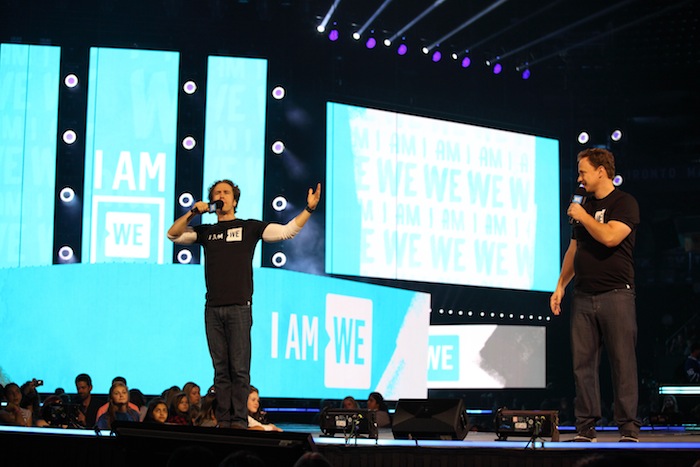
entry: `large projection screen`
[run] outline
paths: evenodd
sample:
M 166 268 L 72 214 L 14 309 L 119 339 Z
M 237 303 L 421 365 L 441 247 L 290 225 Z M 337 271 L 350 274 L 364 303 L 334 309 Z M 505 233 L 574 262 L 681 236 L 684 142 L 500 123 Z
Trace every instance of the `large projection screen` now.
M 326 272 L 332 274 L 537 291 L 552 291 L 559 273 L 560 241 L 559 144 L 554 139 L 399 113 L 327 102 L 327 187 Z

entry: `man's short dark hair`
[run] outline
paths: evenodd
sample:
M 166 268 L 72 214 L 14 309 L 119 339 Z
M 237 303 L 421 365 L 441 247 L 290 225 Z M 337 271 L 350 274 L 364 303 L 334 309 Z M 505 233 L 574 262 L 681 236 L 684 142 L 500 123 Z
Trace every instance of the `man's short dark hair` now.
M 605 169 L 606 173 L 611 180 L 615 177 L 615 162 L 613 154 L 605 148 L 588 148 L 578 153 L 577 157 L 577 161 L 587 157 L 591 165 L 596 169 L 601 166 Z
M 81 381 L 85 382 L 88 386 L 92 386 L 92 382 L 91 377 L 87 374 L 83 373 L 76 376 L 75 381 L 76 386 L 78 384 L 77 383 Z

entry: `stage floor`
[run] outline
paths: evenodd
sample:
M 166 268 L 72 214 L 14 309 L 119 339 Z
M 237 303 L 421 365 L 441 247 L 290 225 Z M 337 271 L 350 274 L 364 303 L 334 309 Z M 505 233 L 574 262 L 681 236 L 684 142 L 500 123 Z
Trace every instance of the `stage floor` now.
M 628 465 L 656 467 L 700 467 L 700 434 L 696 427 L 643 428 L 639 443 L 619 443 L 617 430 L 606 430 L 598 433 L 598 443 L 572 443 L 575 432 L 560 433 L 560 441 L 554 442 L 547 438 L 532 441 L 527 437 L 510 437 L 505 441 L 497 441 L 496 433 L 470 431 L 464 440 L 395 440 L 390 429 L 381 429 L 376 440 L 363 437 L 325 436 L 316 425 L 280 423 L 283 433 L 264 433 L 257 431 L 179 427 L 172 434 L 152 433 L 142 424 L 134 424 L 141 432 L 128 438 L 105 430 L 99 433 L 91 430 L 0 427 L 0 445 L 30 450 L 36 462 L 22 465 L 44 465 L 48 462 L 67 464 L 83 463 L 113 467 L 137 465 L 166 465 L 168 457 L 180 446 L 197 444 L 218 450 L 219 458 L 232 449 L 248 448 L 263 453 L 278 450 L 277 458 L 267 466 L 292 466 L 299 453 L 310 446 L 325 455 L 335 467 L 381 466 L 446 467 L 532 466 L 573 467 L 584 457 L 601 456 L 620 460 L 608 465 Z M 295 450 L 284 453 L 284 446 L 296 444 Z

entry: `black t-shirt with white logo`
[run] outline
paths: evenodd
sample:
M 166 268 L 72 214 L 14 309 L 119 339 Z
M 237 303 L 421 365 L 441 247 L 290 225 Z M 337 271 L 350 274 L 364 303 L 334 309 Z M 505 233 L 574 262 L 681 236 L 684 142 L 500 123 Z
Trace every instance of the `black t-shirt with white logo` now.
M 614 247 L 607 247 L 593 238 L 583 225 L 578 223 L 574 225 L 572 236 L 577 242 L 576 254 L 574 260 L 574 268 L 575 274 L 574 289 L 586 293 L 601 293 L 616 289 L 634 288 L 634 267 L 633 252 L 635 244 L 636 228 L 640 221 L 638 202 L 630 195 L 616 188 L 609 195 L 602 199 L 596 199 L 591 195 L 583 206 L 598 222 L 606 223 L 612 220 L 622 222 L 632 229 L 631 233 L 618 245 Z
M 262 237 L 262 233 L 269 222 L 254 220 L 235 219 L 230 221 L 223 221 L 212 225 L 206 224 L 199 225 L 194 227 L 197 237 L 196 243 L 203 245 L 205 257 L 205 279 L 207 291 L 206 298 L 207 306 L 244 305 L 252 303 L 253 283 L 252 261 L 256 245 Z

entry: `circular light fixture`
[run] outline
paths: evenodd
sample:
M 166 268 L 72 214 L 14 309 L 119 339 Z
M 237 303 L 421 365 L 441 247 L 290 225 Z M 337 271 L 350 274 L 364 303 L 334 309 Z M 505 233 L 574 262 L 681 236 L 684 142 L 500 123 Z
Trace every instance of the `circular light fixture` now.
M 281 267 L 285 265 L 287 261 L 287 259 L 286 255 L 282 252 L 277 252 L 272 256 L 271 260 L 273 265 L 277 267 Z
M 183 192 L 179 197 L 178 201 L 181 207 L 186 208 L 187 208 L 191 207 L 194 203 L 194 198 L 192 194 L 188 192 Z
M 276 196 L 272 201 L 272 206 L 274 210 L 280 212 L 286 209 L 288 205 L 288 203 L 285 197 L 281 196 Z
M 272 144 L 271 148 L 272 152 L 279 155 L 280 154 L 284 151 L 285 147 L 284 143 L 281 141 L 276 141 Z
M 184 138 L 182 142 L 182 146 L 187 150 L 192 150 L 196 145 L 196 141 L 192 136 L 188 136 Z
M 74 190 L 70 187 L 65 187 L 60 191 L 59 195 L 60 199 L 65 203 L 70 203 L 75 198 L 75 194 Z
M 581 144 L 587 144 L 590 139 L 590 138 L 589 134 L 585 131 L 581 131 L 578 136 L 577 139 L 577 141 Z
M 615 129 L 611 134 L 611 140 L 615 142 L 617 142 L 621 140 L 623 135 L 621 130 L 617 129 Z
M 63 246 L 58 250 L 58 254 L 59 260 L 60 260 L 64 262 L 68 262 L 72 260 L 74 257 L 74 252 L 72 248 L 68 246 Z
M 185 93 L 190 95 L 195 93 L 197 89 L 197 86 L 195 82 L 191 80 L 189 80 L 183 84 L 183 90 Z
M 280 86 L 276 86 L 272 91 L 272 97 L 277 100 L 280 100 L 284 98 L 286 94 L 286 91 L 284 87 Z
M 76 142 L 77 138 L 77 133 L 73 130 L 69 129 L 64 132 L 62 136 L 62 139 L 65 143 L 70 145 Z
M 177 255 L 177 259 L 180 264 L 187 264 L 191 263 L 192 259 L 192 253 L 187 249 L 183 249 L 179 251 Z
M 78 77 L 74 74 L 72 73 L 65 76 L 64 80 L 64 84 L 69 88 L 73 88 L 77 86 L 79 82 Z

